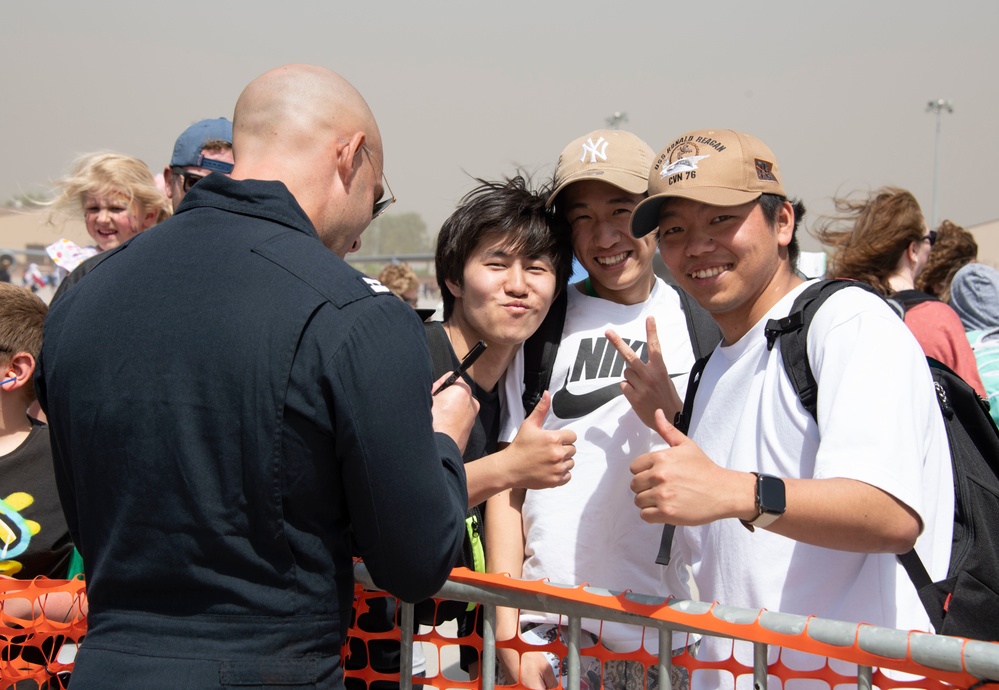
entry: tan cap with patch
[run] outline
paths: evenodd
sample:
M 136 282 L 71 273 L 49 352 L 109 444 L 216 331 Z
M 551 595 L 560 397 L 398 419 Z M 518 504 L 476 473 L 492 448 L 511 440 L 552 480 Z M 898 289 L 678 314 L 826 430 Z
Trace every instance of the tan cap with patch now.
M 630 132 L 618 130 L 597 130 L 571 142 L 560 155 L 555 174 L 555 187 L 546 204 L 551 207 L 559 193 L 574 182 L 591 179 L 606 182 L 632 194 L 644 194 L 648 188 L 649 171 L 654 153 L 648 144 Z
M 679 197 L 714 206 L 737 206 L 754 200 L 764 193 L 786 196 L 783 188 L 778 164 L 772 151 L 761 141 L 751 135 L 731 130 L 697 130 L 683 135 L 671 143 L 657 156 L 649 175 L 648 198 L 636 207 L 631 220 L 632 233 L 636 238 L 646 235 L 658 226 L 661 205 L 669 198 Z

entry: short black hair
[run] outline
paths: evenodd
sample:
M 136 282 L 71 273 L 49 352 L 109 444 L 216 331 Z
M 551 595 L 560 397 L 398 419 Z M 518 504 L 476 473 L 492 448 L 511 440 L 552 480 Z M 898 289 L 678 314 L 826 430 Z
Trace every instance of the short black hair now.
M 555 272 L 557 291 L 565 290 L 572 271 L 572 249 L 568 225 L 545 207 L 549 190 L 546 185 L 537 190 L 531 189 L 529 176 L 519 174 L 501 181 L 491 181 L 475 178 L 479 185 L 463 197 L 457 208 L 443 224 L 438 236 L 435 257 L 436 275 L 444 306 L 443 319 L 449 320 L 456 300 L 447 288 L 446 280 L 461 286 L 466 262 L 484 237 L 511 235 L 511 249 L 530 257 L 543 257 L 550 260 Z
M 796 269 L 800 253 L 800 249 L 797 232 L 801 221 L 806 212 L 804 204 L 798 199 L 790 199 L 780 195 L 765 193 L 760 196 L 759 201 L 761 211 L 767 223 L 772 226 L 776 224 L 779 212 L 785 202 L 791 202 L 794 214 L 794 224 L 792 234 L 792 239 L 788 246 L 789 257 L 792 268 Z

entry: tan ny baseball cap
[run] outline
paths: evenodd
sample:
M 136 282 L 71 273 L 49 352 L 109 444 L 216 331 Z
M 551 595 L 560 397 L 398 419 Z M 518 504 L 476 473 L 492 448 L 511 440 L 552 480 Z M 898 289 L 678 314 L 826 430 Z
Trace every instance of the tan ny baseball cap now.
M 571 142 L 560 155 L 555 174 L 555 187 L 547 202 L 548 207 L 552 206 L 558 194 L 573 182 L 593 179 L 606 182 L 632 194 L 643 194 L 647 191 L 649 171 L 654 153 L 648 144 L 630 132 L 618 130 L 596 130 Z
M 661 206 L 668 198 L 679 197 L 714 206 L 737 206 L 754 200 L 765 193 L 785 196 L 778 164 L 772 151 L 761 141 L 751 135 L 731 130 L 698 130 L 682 135 L 660 152 L 649 174 L 648 198 L 635 207 L 631 221 L 632 235 L 642 237 L 658 227 Z

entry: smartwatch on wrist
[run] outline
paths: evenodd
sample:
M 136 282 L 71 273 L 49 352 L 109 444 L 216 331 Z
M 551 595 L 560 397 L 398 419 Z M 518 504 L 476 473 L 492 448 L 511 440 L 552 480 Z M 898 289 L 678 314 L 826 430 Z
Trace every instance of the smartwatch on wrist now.
M 756 527 L 764 528 L 776 521 L 786 511 L 786 503 L 785 486 L 783 480 L 773 475 L 753 472 L 756 477 L 756 491 L 755 495 L 756 505 L 759 512 L 758 516 L 750 521 L 740 520 L 750 531 L 755 531 Z

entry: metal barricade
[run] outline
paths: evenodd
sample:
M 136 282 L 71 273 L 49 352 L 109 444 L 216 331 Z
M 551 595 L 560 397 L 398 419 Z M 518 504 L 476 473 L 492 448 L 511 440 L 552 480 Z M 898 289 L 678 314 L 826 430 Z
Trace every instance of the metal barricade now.
M 768 664 L 768 654 L 772 646 L 850 663 L 856 667 L 855 677 L 828 670 L 829 685 L 840 685 L 845 681 L 858 687 L 999 688 L 999 644 L 759 610 L 752 610 L 690 600 L 665 599 L 633 593 L 616 593 L 589 587 L 574 587 L 518 580 L 502 575 L 480 574 L 458 567 L 436 598 L 482 604 L 481 675 L 476 684 L 485 690 L 496 687 L 496 606 L 503 606 L 559 614 L 567 621 L 566 655 L 568 672 L 566 688 L 580 687 L 580 620 L 590 618 L 653 628 L 659 631 L 658 678 L 670 678 L 672 631 L 742 640 L 753 644 L 753 665 L 745 668 L 732 660 L 725 668 L 752 674 L 755 689 L 766 690 L 769 676 L 785 680 L 823 677 L 805 672 L 798 675 L 779 664 Z M 412 668 L 413 605 L 401 604 L 401 668 Z M 355 565 L 355 580 L 367 591 L 377 591 L 363 563 Z M 422 686 L 455 687 L 450 679 L 418 679 Z M 410 690 L 413 680 L 411 674 L 403 673 L 399 679 L 401 690 Z M 689 658 L 683 663 L 694 670 L 711 667 Z M 917 681 L 896 677 L 885 671 L 895 671 L 923 678 Z

